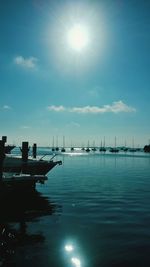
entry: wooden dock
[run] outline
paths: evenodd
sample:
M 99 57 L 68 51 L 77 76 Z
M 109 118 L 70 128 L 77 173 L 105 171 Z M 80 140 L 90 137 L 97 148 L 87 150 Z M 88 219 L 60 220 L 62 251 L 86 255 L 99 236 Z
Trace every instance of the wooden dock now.
M 39 183 L 44 184 L 45 181 L 48 180 L 47 176 L 43 175 L 31 175 L 21 174 L 17 175 L 9 174 L 3 174 L 3 175 L 0 181 L 0 188 L 1 190 L 8 189 L 30 189 L 28 188 L 34 189 L 36 185 L 36 183 Z

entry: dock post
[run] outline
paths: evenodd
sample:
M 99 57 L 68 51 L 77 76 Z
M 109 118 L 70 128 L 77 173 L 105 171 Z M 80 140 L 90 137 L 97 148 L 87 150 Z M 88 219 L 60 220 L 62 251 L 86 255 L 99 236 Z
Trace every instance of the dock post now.
M 28 142 L 22 142 L 22 150 L 21 148 L 22 155 L 22 160 L 23 162 L 27 162 L 28 161 L 28 157 L 29 149 Z
M 34 143 L 32 148 L 32 152 L 33 158 L 36 158 L 37 154 L 37 145 L 38 144 Z
M 4 143 L 4 145 L 7 141 L 7 136 L 2 136 L 2 140 Z
M 5 156 L 5 152 L 4 141 L 2 140 L 0 140 L 0 180 L 2 180 L 3 172 L 3 163 Z

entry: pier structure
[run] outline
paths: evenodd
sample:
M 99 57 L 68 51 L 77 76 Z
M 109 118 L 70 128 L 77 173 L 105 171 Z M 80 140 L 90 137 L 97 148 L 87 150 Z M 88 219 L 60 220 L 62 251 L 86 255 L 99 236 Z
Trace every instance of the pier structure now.
M 23 173 L 27 165 L 28 161 L 29 146 L 28 142 L 22 142 L 22 146 L 21 150 L 22 154 L 22 168 L 20 173 L 13 173 L 9 171 L 5 172 L 3 172 L 3 168 L 5 157 L 6 157 L 5 152 L 5 143 L 7 139 L 8 138 L 2 138 L 2 140 L 0 140 L 0 193 L 2 194 L 9 190 L 24 189 L 22 190 L 29 189 L 35 189 L 35 186 L 37 182 L 42 183 L 42 184 L 48 179 L 46 175 L 35 175 Z M 37 148 L 36 144 L 34 144 L 33 147 L 33 158 L 36 158 Z

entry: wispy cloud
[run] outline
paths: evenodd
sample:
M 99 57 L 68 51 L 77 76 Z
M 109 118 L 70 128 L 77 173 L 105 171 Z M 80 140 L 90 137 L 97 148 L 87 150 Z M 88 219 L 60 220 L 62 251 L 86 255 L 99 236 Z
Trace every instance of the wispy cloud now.
M 29 69 L 35 69 L 37 66 L 38 59 L 34 57 L 25 58 L 22 56 L 18 56 L 14 58 L 14 63 L 22 67 Z
M 12 108 L 8 105 L 4 105 L 2 108 L 5 110 L 10 110 Z
M 90 90 L 88 92 L 89 96 L 92 97 L 97 97 L 95 98 L 99 97 L 100 94 L 103 90 L 104 89 L 100 86 L 96 86 L 94 87 Z
M 80 126 L 80 124 L 76 122 L 72 121 L 70 124 L 71 126 L 79 128 Z
M 90 97 L 98 97 L 99 93 L 98 95 L 98 91 L 97 91 L 93 89 L 94 90 L 89 90 L 88 93 Z
M 53 106 L 49 106 L 46 108 L 50 111 L 54 111 L 59 112 L 65 111 L 67 109 L 65 107 L 61 105 L 59 106 L 51 105 Z
M 19 128 L 24 129 L 28 129 L 32 127 L 25 125 L 24 125 Z
M 84 114 L 98 114 L 111 113 L 130 112 L 134 112 L 137 110 L 133 107 L 129 106 L 122 101 L 121 100 L 119 101 L 113 102 L 112 105 L 105 105 L 101 107 L 95 106 L 90 106 L 78 107 L 74 107 L 70 108 L 62 106 L 55 106 L 53 105 L 48 107 L 48 110 L 51 111 L 62 112 L 64 111 L 77 113 Z

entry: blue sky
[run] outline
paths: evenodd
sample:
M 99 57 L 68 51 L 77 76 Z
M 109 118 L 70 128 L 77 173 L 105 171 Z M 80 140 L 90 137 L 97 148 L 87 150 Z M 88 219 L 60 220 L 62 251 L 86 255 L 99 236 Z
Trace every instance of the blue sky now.
M 150 81 L 149 71 L 150 67 L 150 1 L 129 0 L 81 1 L 20 0 L 16 1 L 0 0 L 0 88 L 1 92 L 0 103 L 0 135 L 8 135 L 8 142 L 19 144 L 23 141 L 35 142 L 39 145 L 51 145 L 53 137 L 58 136 L 59 145 L 62 145 L 63 136 L 65 136 L 66 144 L 86 145 L 89 140 L 99 145 L 105 135 L 106 145 L 113 145 L 116 136 L 118 145 L 124 145 L 126 140 L 127 145 L 132 145 L 133 138 L 136 145 L 142 145 L 147 144 L 150 138 L 150 126 L 149 121 L 150 107 L 149 103 L 150 95 L 149 85 Z M 68 42 L 68 33 L 74 25 L 84 25 L 88 32 L 88 43 L 80 52 L 73 49 Z

